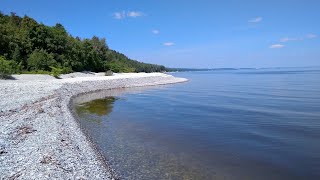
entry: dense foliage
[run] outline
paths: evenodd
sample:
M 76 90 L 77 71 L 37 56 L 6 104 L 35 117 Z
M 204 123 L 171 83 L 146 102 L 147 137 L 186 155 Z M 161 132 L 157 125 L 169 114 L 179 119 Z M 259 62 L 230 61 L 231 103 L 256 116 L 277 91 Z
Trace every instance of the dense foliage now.
M 25 71 L 40 72 L 59 71 L 63 72 L 76 71 L 91 71 L 98 72 L 110 70 L 114 72 L 154 72 L 165 71 L 165 67 L 157 65 L 143 63 L 136 61 L 130 59 L 124 55 L 108 48 L 105 38 L 100 38 L 95 36 L 90 39 L 81 39 L 78 37 L 72 37 L 61 24 L 57 24 L 51 27 L 37 22 L 28 16 L 20 17 L 13 13 L 10 15 L 5 15 L 0 12 L 0 55 L 4 58 L 0 61 L 7 62 L 3 59 L 6 59 L 16 64 L 20 64 L 22 69 Z
M 0 56 L 0 79 L 7 79 L 12 77 L 10 75 L 14 73 L 17 73 L 21 71 L 21 65 L 16 63 L 13 61 L 9 61 L 5 59 L 6 58 Z

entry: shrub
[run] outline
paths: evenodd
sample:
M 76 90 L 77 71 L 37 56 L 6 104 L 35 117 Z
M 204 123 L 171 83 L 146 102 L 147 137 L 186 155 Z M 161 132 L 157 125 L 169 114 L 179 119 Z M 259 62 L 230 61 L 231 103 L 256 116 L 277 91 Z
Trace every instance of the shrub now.
M 42 50 L 37 50 L 33 51 L 29 58 L 28 59 L 28 66 L 29 70 L 40 70 L 49 71 L 52 69 L 50 68 L 51 66 L 55 67 L 58 65 L 54 58 L 52 54 L 47 53 L 46 51 L 41 49 Z
M 65 74 L 72 73 L 73 71 L 71 67 L 63 67 L 62 70 L 62 72 L 60 73 Z
M 131 72 L 135 72 L 135 69 L 127 66 L 127 65 L 122 62 L 118 61 L 115 61 L 111 62 L 104 63 L 106 64 L 104 65 L 106 70 L 111 70 L 112 72 L 119 73 L 121 72 L 126 73 Z
M 5 58 L 0 56 L 0 79 L 7 79 L 11 78 L 11 74 L 16 73 L 20 73 L 21 69 L 21 64 L 17 64 L 13 61 L 6 60 Z
M 61 78 L 59 76 L 62 74 L 63 70 L 63 69 L 51 66 L 50 65 L 51 71 L 51 75 L 55 77 L 56 78 Z
M 36 71 L 22 71 L 21 74 L 45 74 L 49 75 L 52 73 L 50 71 L 38 70 Z

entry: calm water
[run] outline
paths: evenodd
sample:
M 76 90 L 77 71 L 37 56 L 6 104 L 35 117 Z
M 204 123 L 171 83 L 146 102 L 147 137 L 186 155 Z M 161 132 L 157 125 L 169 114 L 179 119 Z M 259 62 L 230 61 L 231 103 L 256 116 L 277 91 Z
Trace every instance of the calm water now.
M 107 97 L 84 103 L 84 100 L 77 102 L 76 108 L 82 124 L 86 127 L 105 155 L 109 160 L 112 167 L 125 179 L 272 179 L 320 179 L 320 69 L 294 69 L 229 70 L 221 71 L 175 73 L 174 75 L 191 79 L 186 83 L 154 87 L 143 89 L 129 89 L 124 91 L 102 95 Z

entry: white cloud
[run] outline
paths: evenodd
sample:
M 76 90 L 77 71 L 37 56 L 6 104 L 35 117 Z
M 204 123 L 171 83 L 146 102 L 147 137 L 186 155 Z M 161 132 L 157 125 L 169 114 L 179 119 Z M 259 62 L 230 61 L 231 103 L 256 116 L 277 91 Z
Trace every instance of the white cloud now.
M 151 31 L 153 32 L 151 33 L 155 34 L 159 34 L 160 32 L 160 31 L 155 29 Z
M 128 11 L 127 14 L 128 17 L 135 17 L 133 18 L 138 17 L 145 15 L 141 12 L 137 11 Z
M 117 12 L 113 13 L 113 17 L 116 19 L 123 19 L 127 16 L 126 15 L 125 11 L 120 11 L 122 12 Z
M 274 44 L 272 45 L 268 48 L 276 49 L 283 48 L 285 46 L 281 44 Z
M 252 23 L 258 23 L 262 21 L 264 19 L 261 17 L 258 17 L 251 19 L 247 22 Z
M 176 44 L 173 42 L 166 42 L 162 44 L 165 46 L 172 46 Z
M 302 37 L 288 37 L 282 38 L 278 41 L 284 43 L 286 42 L 293 41 L 302 41 L 308 39 L 312 39 L 317 38 L 317 35 L 313 34 L 308 34 Z
M 144 13 L 137 11 L 119 11 L 121 12 L 117 12 L 113 13 L 113 17 L 116 19 L 123 19 L 129 17 L 134 18 L 144 16 Z
M 286 42 L 290 41 L 294 41 L 303 40 L 300 38 L 293 38 L 285 37 L 287 38 L 282 38 L 278 41 L 283 43 Z

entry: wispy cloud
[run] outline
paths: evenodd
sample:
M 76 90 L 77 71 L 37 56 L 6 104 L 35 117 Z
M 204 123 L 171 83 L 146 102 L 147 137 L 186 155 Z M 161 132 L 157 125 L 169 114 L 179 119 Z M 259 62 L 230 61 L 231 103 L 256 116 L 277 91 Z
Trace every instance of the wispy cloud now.
M 165 46 L 172 46 L 176 44 L 173 42 L 166 42 L 162 44 Z
M 311 34 L 307 34 L 303 36 L 297 37 L 286 37 L 279 39 L 279 44 L 274 44 L 269 47 L 274 49 L 278 48 L 282 48 L 286 46 L 282 44 L 285 43 L 286 43 L 294 41 L 303 41 L 305 40 L 317 38 L 318 36 L 315 34 L 309 33 Z
M 128 17 L 135 17 L 133 18 L 137 17 L 144 16 L 144 13 L 137 11 L 128 11 L 127 14 Z
M 317 38 L 317 35 L 313 34 L 307 34 L 307 35 L 300 37 L 288 37 L 282 38 L 278 41 L 282 43 L 283 43 L 291 41 L 302 41 L 308 39 L 312 39 Z
M 123 19 L 127 16 L 126 15 L 125 11 L 120 11 L 122 12 L 117 12 L 113 13 L 113 17 L 116 19 Z
M 141 12 L 137 11 L 121 11 L 113 13 L 113 15 L 114 19 L 119 19 L 117 20 L 128 18 L 126 17 L 134 18 L 144 16 L 145 14 Z
M 282 38 L 278 41 L 284 43 L 290 41 L 294 41 L 303 40 L 300 38 L 294 38 L 284 37 L 286 38 Z
M 307 34 L 305 37 L 308 39 L 313 39 L 319 37 L 317 35 L 313 34 Z
M 155 34 L 159 34 L 161 32 L 159 30 L 155 29 L 151 31 L 153 32 L 151 33 Z
M 248 20 L 249 23 L 258 23 L 262 21 L 264 19 L 261 17 L 258 17 Z
M 285 47 L 283 44 L 274 44 L 272 45 L 268 48 L 275 49 L 279 49 Z

